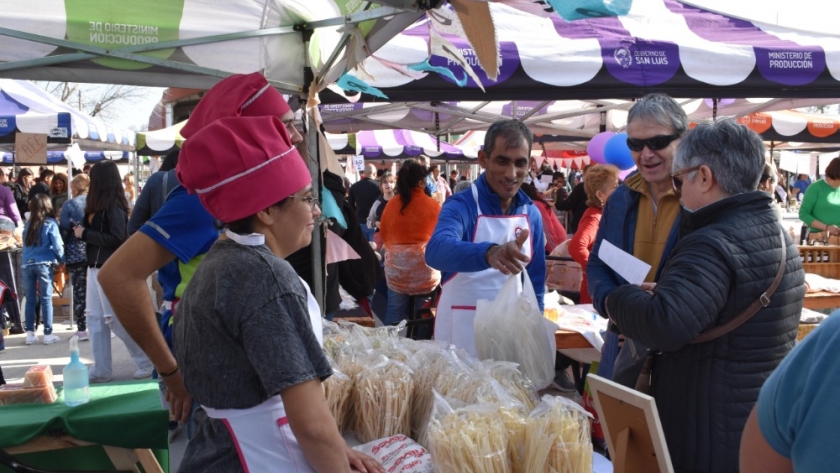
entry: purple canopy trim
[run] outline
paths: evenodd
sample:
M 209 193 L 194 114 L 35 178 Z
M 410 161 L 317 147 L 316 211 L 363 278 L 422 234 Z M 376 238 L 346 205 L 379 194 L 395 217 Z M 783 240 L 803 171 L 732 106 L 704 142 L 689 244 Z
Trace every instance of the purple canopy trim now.
M 685 17 L 688 27 L 699 36 L 709 41 L 732 44 L 753 46 L 759 71 L 763 77 L 777 83 L 793 86 L 805 85 L 814 81 L 824 70 L 826 66 L 825 52 L 822 48 L 801 45 L 784 40 L 765 32 L 750 22 L 725 16 L 670 0 L 664 0 L 666 7 L 673 12 Z

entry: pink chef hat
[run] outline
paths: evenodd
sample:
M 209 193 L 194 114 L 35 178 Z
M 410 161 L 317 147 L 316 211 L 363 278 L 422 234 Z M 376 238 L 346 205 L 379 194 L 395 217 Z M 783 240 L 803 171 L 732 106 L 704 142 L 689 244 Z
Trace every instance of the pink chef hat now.
M 270 85 L 262 74 L 256 72 L 246 75 L 239 74 L 225 78 L 207 91 L 191 114 L 186 125 L 181 129 L 181 136 L 189 139 L 201 129 L 215 120 L 226 117 L 250 116 L 248 117 L 266 116 L 282 117 L 290 108 L 284 98 L 274 87 Z
M 226 224 L 253 215 L 290 196 L 312 182 L 307 166 L 292 143 L 285 125 L 275 116 L 220 118 L 205 126 L 185 142 L 177 167 L 178 179 L 190 193 L 197 193 L 204 207 L 214 216 Z

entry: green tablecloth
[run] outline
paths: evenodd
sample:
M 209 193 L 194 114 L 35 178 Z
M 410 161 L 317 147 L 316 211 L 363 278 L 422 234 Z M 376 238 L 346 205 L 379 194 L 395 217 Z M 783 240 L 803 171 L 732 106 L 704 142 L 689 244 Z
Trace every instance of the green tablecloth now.
M 128 448 L 148 448 L 154 450 L 164 470 L 168 470 L 168 412 L 161 408 L 157 382 L 147 380 L 90 385 L 90 403 L 74 407 L 64 406 L 62 388 L 57 389 L 60 398 L 53 404 L 26 404 L 0 407 L 0 449 L 24 444 L 40 435 L 69 435 L 80 440 L 105 445 Z M 25 462 L 25 455 L 19 455 L 20 460 Z

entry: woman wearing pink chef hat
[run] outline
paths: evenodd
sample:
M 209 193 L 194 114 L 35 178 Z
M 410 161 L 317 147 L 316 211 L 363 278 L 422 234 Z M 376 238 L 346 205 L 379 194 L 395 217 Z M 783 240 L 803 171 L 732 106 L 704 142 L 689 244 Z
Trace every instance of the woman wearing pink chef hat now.
M 310 244 L 315 223 L 321 212 L 313 195 L 310 175 L 282 122 L 275 117 L 220 118 L 198 130 L 184 145 L 177 168 L 178 179 L 189 192 L 197 194 L 204 207 L 225 226 L 224 236 L 210 248 L 181 298 L 173 331 L 174 354 L 188 390 L 203 408 L 196 413 L 197 430 L 189 442 L 180 472 L 298 472 L 339 473 L 355 471 L 385 472 L 372 458 L 348 452 L 326 403 L 321 383 L 333 373 L 322 349 L 321 313 L 308 288 L 283 258 Z

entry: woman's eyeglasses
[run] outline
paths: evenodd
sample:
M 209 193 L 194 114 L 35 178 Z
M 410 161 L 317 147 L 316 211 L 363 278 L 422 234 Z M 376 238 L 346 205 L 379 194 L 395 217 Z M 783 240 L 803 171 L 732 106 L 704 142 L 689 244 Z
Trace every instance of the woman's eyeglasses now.
M 320 203 L 317 198 L 316 198 L 312 196 L 306 196 L 304 197 L 300 196 L 292 195 L 293 198 L 298 199 L 309 205 L 311 211 L 314 211 L 315 207 L 316 206 L 320 206 Z
M 627 138 L 626 142 L 629 149 L 635 152 L 639 152 L 643 150 L 646 145 L 651 151 L 655 151 L 663 149 L 670 145 L 672 142 L 680 137 L 679 132 L 671 135 L 659 135 L 646 139 Z
M 678 176 L 699 170 L 701 166 L 694 166 L 692 167 L 686 168 L 671 174 L 672 186 L 677 197 L 681 197 L 681 190 L 683 182 L 683 179 Z

